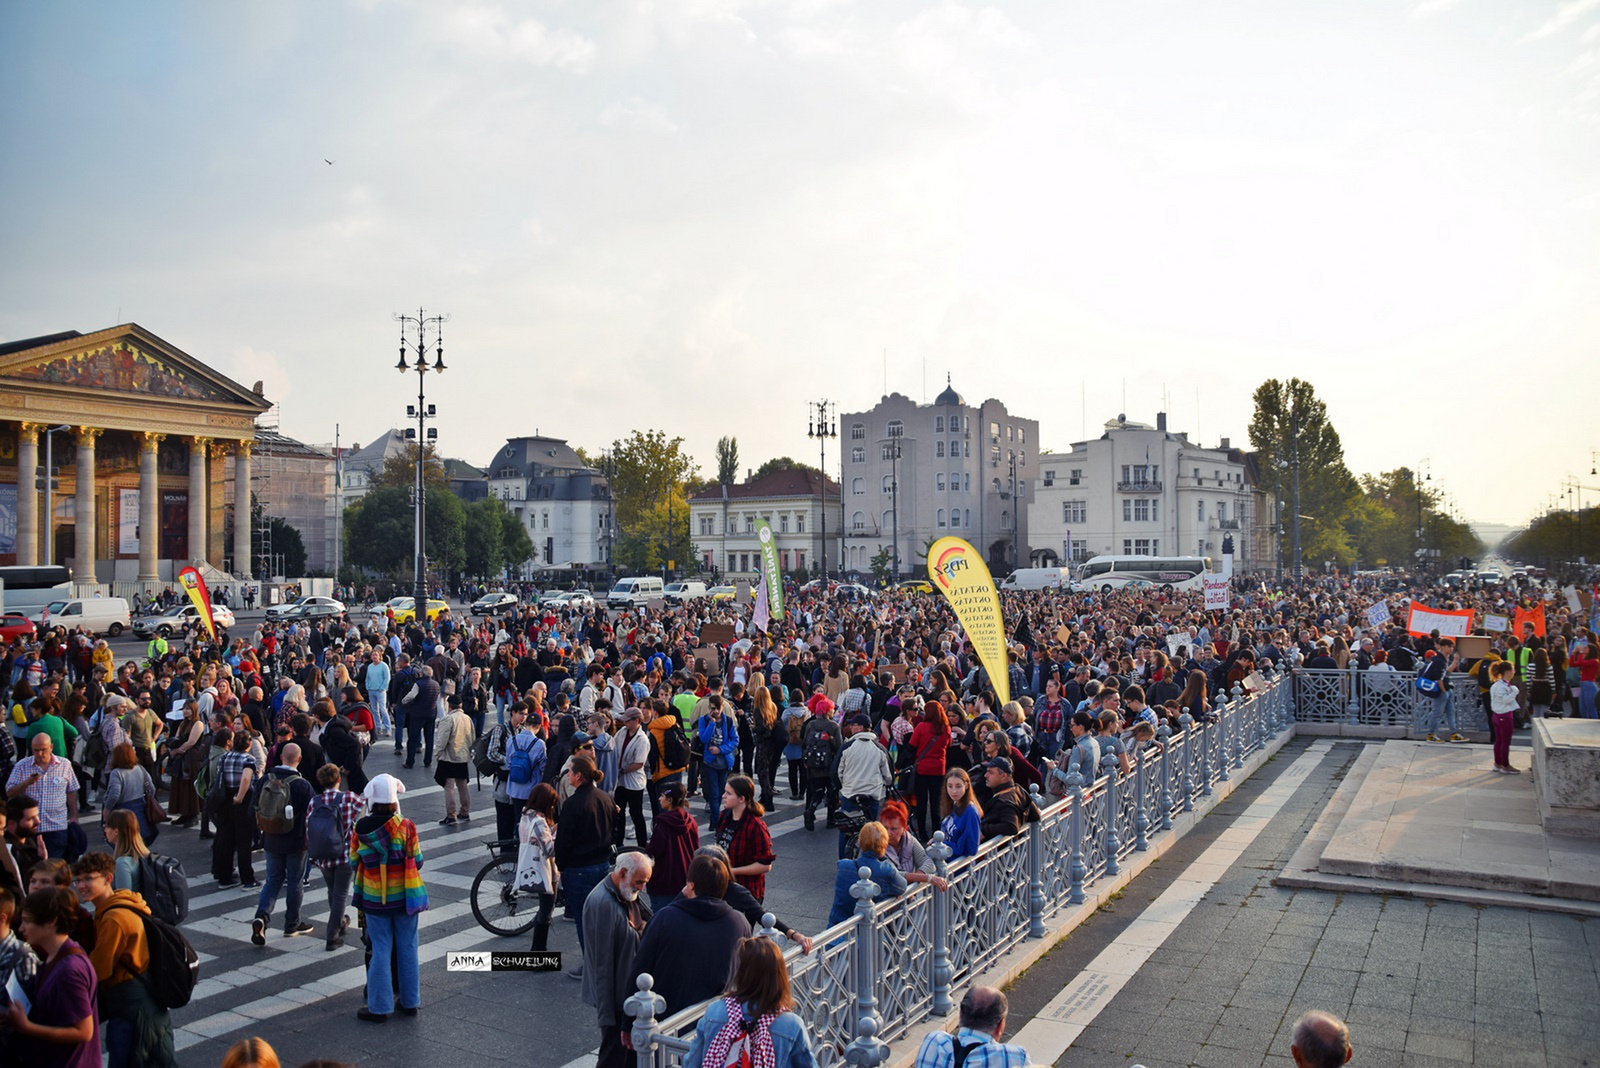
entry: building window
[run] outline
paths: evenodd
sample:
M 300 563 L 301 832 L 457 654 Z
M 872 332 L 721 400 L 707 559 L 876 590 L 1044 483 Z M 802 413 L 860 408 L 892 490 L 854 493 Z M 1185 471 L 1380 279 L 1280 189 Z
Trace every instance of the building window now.
M 881 489 L 882 493 L 887 494 L 893 491 L 893 475 L 883 475 L 881 482 Z
M 997 465 L 1001 458 L 1001 450 L 1000 445 L 996 444 L 991 446 L 991 462 Z
M 806 570 L 806 553 L 802 550 L 797 550 L 795 554 L 795 565 L 797 570 L 802 571 Z
M 1019 426 L 1017 429 L 1017 440 L 1019 444 L 1025 444 L 1027 439 L 1026 436 L 1026 428 Z
M 864 440 L 866 435 L 864 423 L 855 423 L 851 425 L 850 438 L 853 440 Z
M 961 415 L 951 415 L 949 419 L 949 426 L 950 432 L 955 433 L 960 432 L 961 428 Z
M 1008 425 L 1006 428 L 1006 437 L 1008 441 L 1015 441 L 1015 432 L 1013 426 Z
M 945 450 L 945 444 L 943 440 L 938 440 L 936 443 L 936 458 L 942 458 L 946 455 Z
M 790 517 L 788 514 L 784 514 L 779 517 L 780 529 L 781 534 L 789 532 Z
M 541 525 L 542 529 L 549 529 L 549 522 L 550 516 L 548 510 L 541 513 Z
M 946 512 L 943 508 L 936 510 L 936 527 L 943 528 L 947 526 L 946 518 Z
M 992 441 L 998 441 L 1000 432 L 999 424 L 992 421 L 990 425 L 990 433 Z
M 747 534 L 753 534 L 755 530 L 755 521 L 753 516 L 747 515 L 745 517 L 745 528 L 744 532 Z
M 852 514 L 852 529 L 858 531 L 864 530 L 865 525 L 864 520 L 864 512 L 857 511 Z
M 1017 458 L 1019 466 L 1025 466 L 1027 462 L 1026 457 L 1026 450 L 1019 450 L 1017 454 Z
M 857 477 L 852 480 L 851 487 L 852 495 L 864 495 L 865 491 L 865 483 L 864 478 Z
M 962 493 L 970 493 L 970 473 L 964 473 L 962 476 Z
M 972 528 L 972 517 L 970 509 L 965 509 L 964 512 L 963 526 L 967 528 Z
M 1076 485 L 1080 484 L 1082 477 L 1082 469 L 1072 469 L 1071 472 L 1069 481 L 1071 485 Z
M 887 431 L 886 436 L 890 438 L 897 438 L 903 436 L 904 429 L 902 420 L 892 420 L 887 425 Z
M 852 463 L 862 463 L 865 459 L 865 448 L 860 446 L 856 446 L 851 449 L 850 457 Z
M 790 570 L 789 558 L 791 553 L 787 549 L 779 551 L 780 563 L 780 571 L 786 571 Z
M 805 513 L 797 513 L 795 517 L 796 523 L 796 533 L 805 533 L 806 519 Z
M 882 525 L 881 529 L 885 530 L 890 529 L 895 526 L 895 512 L 891 509 L 882 513 Z
M 1045 470 L 1043 473 L 1043 484 L 1047 487 L 1053 486 L 1055 477 L 1055 470 Z
M 1218 520 L 1225 523 L 1227 519 L 1227 502 L 1219 501 L 1216 506 L 1216 512 Z
M 1063 522 L 1070 524 L 1082 524 L 1086 522 L 1086 501 L 1081 500 L 1063 501 Z
M 993 478 L 992 483 L 991 492 L 997 495 L 1001 492 L 1001 486 L 999 478 Z
M 1001 514 L 1001 520 L 1000 525 L 1002 530 L 1010 529 L 1010 514 L 1008 510 L 1003 510 Z
M 1197 501 L 1197 519 L 1202 522 L 1205 520 L 1205 503 L 1203 499 Z
M 935 425 L 935 433 L 943 433 L 945 429 L 945 420 L 943 416 L 936 416 Z
M 1066 560 L 1070 563 L 1081 563 L 1088 559 L 1086 539 L 1071 539 L 1063 542 Z
M 714 553 L 710 551 L 706 551 L 703 555 L 703 559 L 705 570 L 710 571 L 714 569 Z
M 936 491 L 944 491 L 946 488 L 945 476 L 941 473 L 935 475 L 935 485 Z

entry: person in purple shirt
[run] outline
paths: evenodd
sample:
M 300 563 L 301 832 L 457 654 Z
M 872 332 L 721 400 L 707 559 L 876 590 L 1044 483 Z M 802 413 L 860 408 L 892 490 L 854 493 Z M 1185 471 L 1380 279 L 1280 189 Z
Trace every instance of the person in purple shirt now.
M 15 1063 L 46 1068 L 100 1068 L 96 974 L 90 958 L 70 936 L 78 921 L 78 900 L 75 892 L 63 887 L 50 887 L 30 894 L 21 908 L 19 929 L 25 941 L 45 959 L 38 969 L 32 1007 L 26 1014 L 20 1004 L 11 1004 L 8 1021 L 15 1037 Z

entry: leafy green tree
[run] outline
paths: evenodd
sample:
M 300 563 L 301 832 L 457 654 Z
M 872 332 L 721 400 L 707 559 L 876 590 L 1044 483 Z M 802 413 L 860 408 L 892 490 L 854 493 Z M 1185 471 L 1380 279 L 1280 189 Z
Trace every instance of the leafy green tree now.
M 499 509 L 499 517 L 501 528 L 501 541 L 505 564 L 509 568 L 517 568 L 532 559 L 536 552 L 527 531 L 514 513 L 502 505 Z
M 464 570 L 467 575 L 481 579 L 493 577 L 502 573 L 505 558 L 503 542 L 504 532 L 499 513 L 504 507 L 497 498 L 486 498 L 464 506 L 463 536 L 464 540 Z
M 417 445 L 413 442 L 405 442 L 397 454 L 387 457 L 383 467 L 371 480 L 371 486 L 409 489 L 415 485 L 415 473 L 417 458 Z M 438 456 L 434 446 L 428 444 L 424 451 L 424 483 L 430 494 L 437 489 L 448 492 L 449 485 L 444 464 Z
M 345 509 L 345 557 L 351 564 L 395 578 L 412 576 L 414 568 L 414 511 L 409 488 L 379 486 Z M 446 572 L 460 569 L 465 562 L 466 546 L 464 535 L 465 514 L 461 501 L 444 486 L 426 494 L 427 549 L 430 567 Z
M 891 553 L 889 547 L 883 547 L 870 559 L 870 568 L 877 583 L 881 585 L 887 583 L 890 573 Z
M 1340 437 L 1328 419 L 1326 407 L 1311 384 L 1295 377 L 1286 383 L 1273 378 L 1263 383 L 1254 393 L 1255 410 L 1248 429 L 1252 445 L 1259 452 L 1263 486 L 1276 486 L 1282 502 L 1285 540 L 1283 554 L 1286 570 L 1291 569 L 1295 472 L 1298 468 L 1302 567 L 1319 565 L 1325 559 L 1348 565 L 1356 556 L 1347 524 L 1361 495 L 1361 488 L 1346 466 Z
M 716 445 L 717 465 L 717 480 L 720 485 L 728 486 L 736 483 L 739 457 L 737 439 L 731 436 L 722 436 Z
M 800 470 L 809 472 L 818 473 L 819 469 L 813 466 L 795 460 L 786 456 L 767 460 L 754 471 L 751 477 L 751 481 L 757 481 L 776 471 L 785 470 Z

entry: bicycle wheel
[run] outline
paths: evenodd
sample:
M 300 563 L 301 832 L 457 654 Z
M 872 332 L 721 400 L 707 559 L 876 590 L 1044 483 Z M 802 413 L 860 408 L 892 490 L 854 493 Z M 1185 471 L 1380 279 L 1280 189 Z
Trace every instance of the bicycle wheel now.
M 479 924 L 495 935 L 509 937 L 526 933 L 534 925 L 538 910 L 538 895 L 534 893 L 520 893 L 515 889 L 516 873 L 515 855 L 491 860 L 478 873 L 472 885 L 470 899 L 473 914 Z

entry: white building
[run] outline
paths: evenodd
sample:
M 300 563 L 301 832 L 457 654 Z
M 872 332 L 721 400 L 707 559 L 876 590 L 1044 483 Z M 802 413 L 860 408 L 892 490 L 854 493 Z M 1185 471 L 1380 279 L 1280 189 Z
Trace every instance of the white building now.
M 714 485 L 693 496 L 689 502 L 692 539 L 704 570 L 733 578 L 754 578 L 759 566 L 760 547 L 754 530 L 757 519 L 767 519 L 774 533 L 780 569 L 786 573 L 818 570 L 822 560 L 836 558 L 841 526 L 838 485 L 811 470 L 787 469 L 769 473 L 760 479 L 730 486 Z
M 869 411 L 840 414 L 838 428 L 842 454 L 845 515 L 844 571 L 869 575 L 874 555 L 898 542 L 901 578 L 922 572 L 926 547 L 944 535 L 960 536 L 978 549 L 994 572 L 1002 575 L 1029 558 L 1025 507 L 1018 508 L 1039 469 L 1039 422 L 1011 414 L 1003 402 L 991 399 L 972 406 L 949 385 L 930 405 L 921 405 L 898 393 L 887 394 Z
M 1256 529 L 1261 522 L 1270 530 L 1270 495 L 1265 509 L 1254 484 L 1251 458 L 1224 439 L 1216 449 L 1190 443 L 1186 434 L 1167 430 L 1165 413 L 1158 413 L 1155 427 L 1119 417 L 1106 423 L 1101 438 L 1074 443 L 1070 451 L 1046 453 L 1039 457 L 1039 476 L 1028 511 L 1033 566 L 1053 566 L 1069 561 L 1075 564 L 1096 555 L 1206 556 L 1219 561 L 1227 537 L 1233 541 L 1236 568 L 1243 570 L 1269 566 L 1270 561 L 1258 560 L 1263 542 Z
M 534 560 L 524 566 L 524 578 L 531 578 L 534 571 L 548 569 L 581 571 L 610 569 L 616 533 L 614 506 L 608 479 L 598 471 L 586 465 L 565 440 L 538 436 L 511 438 L 485 466 L 488 495 L 500 499 L 523 524 L 535 549 Z

